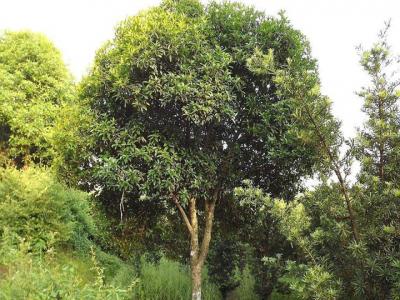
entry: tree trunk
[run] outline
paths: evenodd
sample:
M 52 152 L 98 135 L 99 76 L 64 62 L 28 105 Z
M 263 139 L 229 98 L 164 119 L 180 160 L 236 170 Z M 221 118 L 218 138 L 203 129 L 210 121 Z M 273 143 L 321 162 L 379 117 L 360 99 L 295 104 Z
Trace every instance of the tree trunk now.
M 201 271 L 202 267 L 198 265 L 191 265 L 191 270 L 192 290 L 192 300 L 201 300 Z
M 202 266 L 199 261 L 199 249 L 198 226 L 198 220 L 197 216 L 196 199 L 192 197 L 189 201 L 189 205 L 190 221 L 192 229 L 190 232 L 190 237 L 191 241 L 190 246 L 190 259 L 191 269 L 192 291 L 192 300 L 201 300 L 201 274 Z
M 200 246 L 199 241 L 199 228 L 197 212 L 196 199 L 192 197 L 189 201 L 189 218 L 188 216 L 183 208 L 180 204 L 177 197 L 173 195 L 172 199 L 178 209 L 189 232 L 190 238 L 190 262 L 192 286 L 192 300 L 201 300 L 201 275 L 203 266 L 208 253 L 211 238 L 215 207 L 218 195 L 218 191 L 216 191 L 213 196 L 214 196 L 211 201 L 205 200 L 205 218 L 203 239 Z

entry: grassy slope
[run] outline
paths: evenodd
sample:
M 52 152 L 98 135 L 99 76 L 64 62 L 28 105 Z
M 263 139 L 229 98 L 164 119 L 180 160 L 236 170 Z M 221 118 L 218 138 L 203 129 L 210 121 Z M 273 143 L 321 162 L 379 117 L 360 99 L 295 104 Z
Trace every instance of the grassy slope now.
M 0 290 L 6 291 L 4 295 L 0 293 L 0 299 L 22 299 L 33 299 L 41 293 L 39 290 L 64 290 L 69 297 L 60 299 L 77 299 L 86 295 L 68 291 L 79 289 L 83 291 L 90 286 L 88 295 L 94 295 L 92 299 L 101 299 L 107 295 L 107 299 L 122 299 L 112 290 L 98 295 L 90 290 L 98 288 L 93 284 L 98 280 L 98 274 L 90 257 L 79 255 L 72 252 L 64 251 L 58 253 L 49 261 L 34 265 L 24 262 L 12 271 L 7 278 L 0 278 Z M 116 258 L 106 254 L 96 253 L 96 259 L 104 271 L 104 281 L 107 287 L 126 289 L 129 285 L 135 282 L 132 291 L 127 294 L 120 293 L 128 299 L 181 300 L 190 299 L 191 283 L 187 268 L 178 263 L 163 258 L 159 265 L 143 262 L 141 273 L 137 281 L 133 268 Z M 248 270 L 244 271 L 240 287 L 231 295 L 233 299 L 249 300 L 258 299 L 253 290 L 254 280 Z M 205 300 L 221 299 L 220 293 L 215 285 L 209 282 L 207 274 L 203 273 L 203 296 Z M 26 298 L 27 294 L 19 293 L 19 289 L 29 289 L 31 297 Z M 278 295 L 274 295 L 272 299 L 281 300 L 290 298 Z M 54 281 L 63 286 L 50 288 Z M 48 293 L 49 298 L 43 299 L 55 299 Z

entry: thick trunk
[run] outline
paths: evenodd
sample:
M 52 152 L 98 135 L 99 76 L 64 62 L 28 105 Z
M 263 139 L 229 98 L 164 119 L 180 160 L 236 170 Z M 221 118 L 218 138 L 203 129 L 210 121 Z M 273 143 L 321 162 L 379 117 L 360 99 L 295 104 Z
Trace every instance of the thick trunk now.
M 212 227 L 214 215 L 215 201 L 206 201 L 205 206 L 205 220 L 204 235 L 200 246 L 199 243 L 199 235 L 196 202 L 195 198 L 189 201 L 189 206 L 191 221 L 192 230 L 191 233 L 191 250 L 190 254 L 191 268 L 192 290 L 192 300 L 201 300 L 201 275 L 203 266 L 208 253 L 211 237 Z
M 192 300 L 201 300 L 201 271 L 202 267 L 198 264 L 199 265 L 191 265 L 191 271 L 192 289 Z

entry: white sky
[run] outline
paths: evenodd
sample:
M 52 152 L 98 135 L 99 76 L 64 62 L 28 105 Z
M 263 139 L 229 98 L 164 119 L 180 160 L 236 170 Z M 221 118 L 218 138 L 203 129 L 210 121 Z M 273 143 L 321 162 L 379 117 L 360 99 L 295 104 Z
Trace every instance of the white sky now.
M 334 113 L 343 123 L 343 131 L 346 136 L 353 136 L 355 127 L 361 125 L 362 117 L 360 110 L 361 100 L 353 93 L 368 81 L 359 66 L 355 45 L 362 44 L 367 47 L 376 39 L 376 34 L 383 26 L 385 20 L 392 19 L 392 27 L 389 39 L 396 53 L 400 53 L 400 1 L 392 0 L 302 0 L 241 0 L 244 4 L 254 5 L 257 9 L 265 11 L 269 15 L 276 15 L 279 10 L 284 9 L 293 25 L 304 33 L 310 41 L 314 57 L 318 59 L 322 85 L 322 91 L 334 101 Z M 104 41 L 113 37 L 113 30 L 116 24 L 127 16 L 136 14 L 139 10 L 158 4 L 158 0 L 139 1 L 135 0 L 23 0 L 0 0 L 0 30 L 5 29 L 15 30 L 28 29 L 46 34 L 62 52 L 67 64 L 77 80 L 86 72 L 94 57 L 95 52 Z

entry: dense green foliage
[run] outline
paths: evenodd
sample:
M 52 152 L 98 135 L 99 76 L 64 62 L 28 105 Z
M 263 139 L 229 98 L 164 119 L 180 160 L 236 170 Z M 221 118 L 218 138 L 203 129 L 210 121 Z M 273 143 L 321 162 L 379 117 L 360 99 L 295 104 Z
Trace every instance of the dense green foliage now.
M 212 281 L 217 284 L 221 292 L 223 299 L 227 298 L 231 292 L 237 288 L 241 284 L 238 272 L 243 270 L 243 261 L 241 258 L 242 250 L 237 240 L 218 237 L 212 245 L 210 251 L 208 261 L 208 273 Z
M 267 18 L 262 13 L 238 4 L 225 3 L 221 4 L 213 3 L 197 18 L 162 8 L 152 9 L 122 22 L 116 31 L 116 37 L 108 43 L 97 53 L 96 62 L 89 76 L 83 80 L 82 97 L 88 100 L 97 115 L 96 147 L 93 151 L 97 158 L 93 162 L 98 182 L 107 190 L 126 191 L 126 196 L 139 194 L 145 199 L 170 197 L 171 192 L 184 193 L 182 201 L 190 196 L 210 197 L 210 190 L 216 189 L 209 182 L 220 182 L 224 177 L 223 190 L 236 186 L 245 178 L 250 179 L 277 195 L 295 193 L 301 175 L 311 174 L 311 167 L 317 155 L 305 140 L 301 141 L 291 115 L 296 110 L 293 101 L 278 97 L 272 74 L 253 71 L 254 65 L 260 63 L 256 56 L 269 51 L 276 69 L 286 67 L 288 59 L 295 61 L 292 65 L 304 72 L 316 71 L 314 61 L 310 58 L 308 46 L 301 34 L 292 28 L 283 16 L 279 19 Z
M 0 178 L 0 206 L 2 213 L 0 217 L 0 299 L 123 299 L 130 294 L 129 285 L 133 283 L 134 275 L 133 269 L 116 257 L 105 253 L 92 242 L 100 239 L 98 221 L 92 217 L 96 214 L 89 202 L 89 195 L 83 192 L 66 187 L 57 181 L 54 176 L 49 170 L 31 167 L 24 170 L 19 170 L 11 168 L 1 169 Z M 62 254 L 68 252 L 68 257 Z M 118 280 L 111 282 L 111 278 Z

